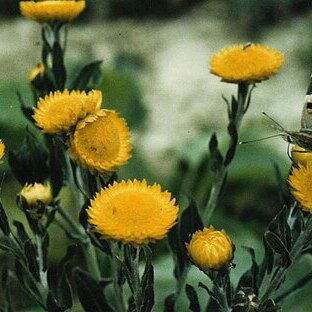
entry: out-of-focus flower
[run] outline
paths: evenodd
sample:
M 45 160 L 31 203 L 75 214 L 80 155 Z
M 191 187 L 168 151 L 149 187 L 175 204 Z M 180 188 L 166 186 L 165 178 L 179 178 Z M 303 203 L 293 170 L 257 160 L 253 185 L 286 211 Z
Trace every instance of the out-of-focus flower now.
M 5 153 L 5 146 L 1 139 L 0 140 L 0 164 L 3 162 L 2 159 Z
M 33 1 L 20 1 L 19 5 L 20 7 L 21 14 L 30 19 L 41 23 L 46 22 L 50 23 L 57 22 L 68 22 L 74 19 L 84 10 L 85 6 L 85 1 L 83 0 L 76 1 L 62 0 L 51 0 L 49 1 L 41 1 L 37 2 Z
M 233 245 L 230 237 L 226 234 L 224 230 L 220 231 L 216 231 L 212 225 L 208 228 L 204 228 L 203 230 L 199 230 L 194 233 L 193 234 L 190 242 L 186 244 L 188 255 L 192 262 L 203 271 L 206 271 L 210 269 L 220 269 L 232 260 L 233 256 Z
M 249 44 L 245 45 L 235 45 L 230 47 L 226 47 L 220 50 L 220 52 L 212 56 L 210 62 L 210 72 L 222 78 L 222 81 L 234 83 L 246 82 L 250 84 L 260 82 L 267 79 L 278 71 L 282 64 L 284 58 L 282 54 L 272 48 L 262 45 Z
M 116 171 L 118 167 L 125 164 L 131 156 L 130 153 L 131 148 L 130 139 L 130 132 L 124 119 L 119 117 L 115 111 L 111 110 L 102 109 L 93 114 L 89 115 L 78 123 L 75 130 L 68 141 L 68 151 L 72 156 L 83 168 L 87 168 L 93 174 L 96 172 L 107 173 Z
M 34 80 L 38 75 L 42 75 L 44 72 L 44 65 L 42 64 L 38 64 L 37 66 L 32 69 L 29 73 L 28 78 L 30 82 Z
M 294 163 L 304 165 L 304 167 L 307 163 L 308 162 L 312 162 L 312 152 L 305 149 L 297 145 L 294 145 L 291 152 L 292 158 Z
M 312 213 L 312 191 L 311 193 L 312 185 L 312 162 L 307 162 L 306 165 L 298 164 L 297 163 L 297 167 L 293 166 L 290 174 L 288 178 L 291 193 L 300 205 L 304 211 Z
M 85 118 L 89 114 L 95 113 L 98 109 L 99 111 L 102 101 L 102 95 L 101 91 L 93 90 L 87 93 L 84 91 L 73 91 L 69 92 L 67 89 L 62 92 L 59 91 L 53 92 L 43 98 L 40 98 L 34 111 L 33 117 L 36 122 L 36 125 L 41 128 L 43 132 L 52 134 L 69 131 L 72 127 L 76 125 L 79 120 Z
M 26 183 L 19 195 L 23 197 L 27 203 L 28 206 L 33 208 L 37 207 L 39 203 L 44 203 L 42 204 L 48 205 L 52 200 L 52 194 L 50 184 L 46 184 L 46 185 L 40 183 L 36 183 L 30 184 Z
M 135 246 L 144 245 L 164 238 L 169 230 L 176 222 L 178 212 L 178 208 L 175 204 L 175 199 L 171 199 L 171 193 L 166 191 L 162 193 L 160 185 L 156 184 L 151 186 L 147 185 L 146 181 L 128 180 L 119 183 L 115 182 L 107 188 L 101 190 L 92 201 L 87 211 L 89 218 L 89 222 L 92 226 L 92 230 L 99 233 L 105 239 L 131 244 Z

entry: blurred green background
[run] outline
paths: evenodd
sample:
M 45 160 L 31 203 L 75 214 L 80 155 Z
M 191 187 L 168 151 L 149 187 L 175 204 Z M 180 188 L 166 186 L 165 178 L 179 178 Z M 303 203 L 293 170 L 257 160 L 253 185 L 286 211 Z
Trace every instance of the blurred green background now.
M 192 194 L 200 203 L 209 190 L 209 180 L 202 176 L 202 171 L 198 169 L 201 162 L 207 155 L 208 138 L 216 130 L 222 145 L 227 144 L 226 123 L 226 107 L 221 96 L 229 97 L 236 92 L 235 86 L 221 83 L 218 78 L 210 74 L 208 65 L 210 56 L 224 46 L 249 41 L 270 45 L 285 54 L 285 62 L 281 71 L 277 76 L 258 85 L 253 94 L 252 102 L 243 124 L 241 140 L 257 139 L 273 133 L 270 122 L 263 118 L 261 112 L 265 111 L 287 129 L 298 130 L 303 101 L 312 67 L 311 2 L 306 0 L 128 0 L 87 0 L 87 8 L 80 18 L 70 26 L 66 61 L 72 75 L 83 64 L 92 60 L 103 60 L 101 89 L 104 95 L 103 106 L 116 109 L 126 118 L 132 133 L 133 156 L 128 165 L 122 168 L 119 173 L 120 178 L 146 178 L 151 182 L 157 181 L 179 198 L 182 207 L 186 196 Z M 237 267 L 233 272 L 234 282 L 251 264 L 241 246 L 251 246 L 257 250 L 259 260 L 262 254 L 261 236 L 267 223 L 281 206 L 278 185 L 273 164 L 277 164 L 286 183 L 290 162 L 287 153 L 287 144 L 280 139 L 273 139 L 267 141 L 239 146 L 226 189 L 213 221 L 217 228 L 225 228 L 233 238 L 237 248 L 235 260 Z M 17 91 L 21 93 L 27 104 L 34 105 L 27 79 L 28 71 L 40 62 L 40 26 L 19 16 L 17 0 L 0 0 L 0 135 L 9 150 L 20 146 L 27 124 L 34 133 L 34 128 L 26 122 L 20 110 L 17 98 Z M 174 288 L 172 281 L 172 262 L 166 251 L 164 242 L 155 246 L 157 305 L 154 311 L 162 311 L 163 298 Z M 21 188 L 10 172 L 6 163 L 0 167 L 2 184 L 1 195 L 5 206 L 12 218 L 20 218 L 15 202 L 15 195 Z M 311 285 L 307 285 L 297 296 L 290 298 L 284 305 L 284 311 L 311 312 Z M 294 267 L 286 283 L 291 284 L 294 279 L 311 270 L 312 264 L 311 258 L 307 257 Z M 64 253 L 67 244 L 56 244 L 64 239 L 62 235 L 55 243 L 50 265 Z M 195 286 L 204 277 L 194 268 L 189 282 Z M 70 193 L 65 189 L 63 196 L 67 206 L 71 210 Z M 181 311 L 185 311 L 185 303 L 181 302 Z M 16 302 L 23 312 L 22 302 Z M 7 258 L 2 254 L 3 262 Z

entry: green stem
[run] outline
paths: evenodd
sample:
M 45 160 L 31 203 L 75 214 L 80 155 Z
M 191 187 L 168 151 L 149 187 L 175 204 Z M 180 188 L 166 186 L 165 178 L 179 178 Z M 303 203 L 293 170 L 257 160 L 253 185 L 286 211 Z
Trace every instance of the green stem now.
M 312 217 L 311 214 L 308 218 L 305 231 L 299 236 L 291 251 L 290 252 L 290 258 L 292 261 L 293 264 L 301 255 L 302 250 L 305 246 L 308 240 L 311 236 L 312 230 Z M 264 292 L 264 294 L 260 297 L 260 301 L 263 302 L 268 299 L 269 299 L 273 292 L 275 292 L 284 278 L 287 272 L 287 270 L 283 267 L 279 266 L 274 276 L 269 283 L 267 288 Z
M 228 166 L 223 165 L 218 172 L 217 172 L 212 186 L 210 192 L 204 212 L 202 218 L 204 225 L 209 225 L 210 220 L 217 205 L 220 197 L 225 178 L 229 169 L 229 166 L 233 159 L 226 165 Z M 249 85 L 245 83 L 239 83 L 238 86 L 237 103 L 238 101 L 237 111 L 234 115 L 232 110 L 231 115 L 231 119 L 235 126 L 237 133 L 238 133 L 240 128 L 243 117 L 246 112 L 247 106 L 248 97 Z M 238 142 L 235 142 L 237 147 Z
M 101 275 L 98 263 L 98 261 L 95 249 L 89 237 L 86 233 L 84 228 L 80 225 L 76 223 L 72 220 L 72 218 L 62 207 L 58 207 L 58 211 L 61 216 L 73 232 L 75 237 L 80 243 L 84 254 L 87 267 L 89 271 L 97 280 L 101 280 Z

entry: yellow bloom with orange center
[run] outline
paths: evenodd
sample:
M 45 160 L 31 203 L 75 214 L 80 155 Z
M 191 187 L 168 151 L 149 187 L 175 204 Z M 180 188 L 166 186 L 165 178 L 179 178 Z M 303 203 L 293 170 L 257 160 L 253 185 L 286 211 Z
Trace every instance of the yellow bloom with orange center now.
M 41 1 L 37 2 L 33 1 L 20 1 L 19 4 L 20 10 L 22 15 L 32 20 L 43 23 L 43 22 L 47 22 L 51 23 L 56 22 L 68 22 L 74 19 L 84 10 L 86 5 L 84 0 L 75 1 L 65 0 L 51 0 L 49 1 Z
M 312 187 L 312 162 L 308 162 L 304 165 L 299 163 L 297 167 L 292 167 L 291 173 L 288 178 L 291 193 L 300 205 L 304 211 L 312 213 L 312 191 L 311 193 Z
M 179 208 L 175 204 L 175 199 L 171 199 L 171 193 L 161 191 L 161 186 L 157 184 L 151 185 L 147 185 L 146 180 L 140 181 L 129 181 L 116 182 L 108 187 L 101 190 L 92 200 L 87 212 L 89 218 L 88 221 L 92 226 L 92 230 L 98 233 L 105 239 L 115 241 L 119 241 L 126 244 L 131 244 L 135 246 L 144 245 L 164 238 L 171 227 L 175 225 Z
M 226 47 L 220 50 L 220 52 L 212 56 L 210 60 L 210 68 L 211 73 L 222 78 L 222 81 L 234 83 L 246 82 L 251 84 L 253 83 L 260 82 L 267 79 L 278 71 L 282 64 L 284 58 L 282 54 L 272 48 L 262 45 L 249 44 L 245 45 L 235 45 L 230 47 Z
M 50 184 L 46 184 L 46 185 L 40 183 L 36 183 L 30 184 L 26 183 L 19 195 L 23 197 L 26 201 L 28 205 L 28 206 L 33 208 L 37 207 L 39 203 L 44 203 L 42 204 L 48 205 L 52 200 L 52 194 Z
M 43 75 L 44 71 L 44 65 L 42 64 L 38 64 L 37 66 L 32 69 L 29 73 L 28 78 L 30 82 L 34 80 L 38 75 Z
M 312 162 L 312 152 L 305 149 L 297 145 L 294 145 L 291 151 L 291 153 L 292 159 L 294 163 L 304 165 L 304 167 L 307 163 L 308 162 Z
M 5 146 L 1 139 L 0 140 L 0 164 L 3 162 L 2 159 L 5 153 Z
M 216 231 L 212 225 L 208 228 L 204 228 L 203 230 L 199 230 L 194 233 L 193 234 L 189 243 L 186 243 L 186 247 L 188 252 L 188 255 L 192 262 L 203 271 L 206 271 L 210 269 L 220 269 L 231 261 L 233 257 L 233 245 L 231 240 L 224 230 L 220 231 Z
M 72 156 L 83 168 L 87 168 L 93 174 L 97 172 L 102 173 L 108 173 L 116 171 L 118 167 L 125 164 L 131 156 L 130 152 L 132 148 L 130 142 L 130 133 L 125 120 L 119 117 L 117 113 L 112 110 L 102 109 L 93 114 L 89 115 L 83 120 L 78 123 L 75 130 L 68 141 L 68 151 Z
M 84 118 L 89 114 L 93 113 L 100 109 L 102 101 L 102 95 L 101 91 L 93 90 L 87 93 L 84 91 L 73 91 L 69 92 L 66 88 L 63 92 L 59 91 L 53 92 L 43 98 L 40 98 L 34 111 L 33 119 L 35 120 L 37 126 L 41 128 L 43 132 L 52 134 L 69 131 L 76 125 L 79 120 Z

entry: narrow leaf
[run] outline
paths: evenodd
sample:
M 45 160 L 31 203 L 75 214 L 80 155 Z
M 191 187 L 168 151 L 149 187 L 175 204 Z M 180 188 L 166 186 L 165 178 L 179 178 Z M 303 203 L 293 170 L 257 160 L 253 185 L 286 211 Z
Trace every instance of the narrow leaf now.
M 201 311 L 199 302 L 197 294 L 193 286 L 187 284 L 185 288 L 186 294 L 190 302 L 189 310 L 195 312 L 199 312 Z

